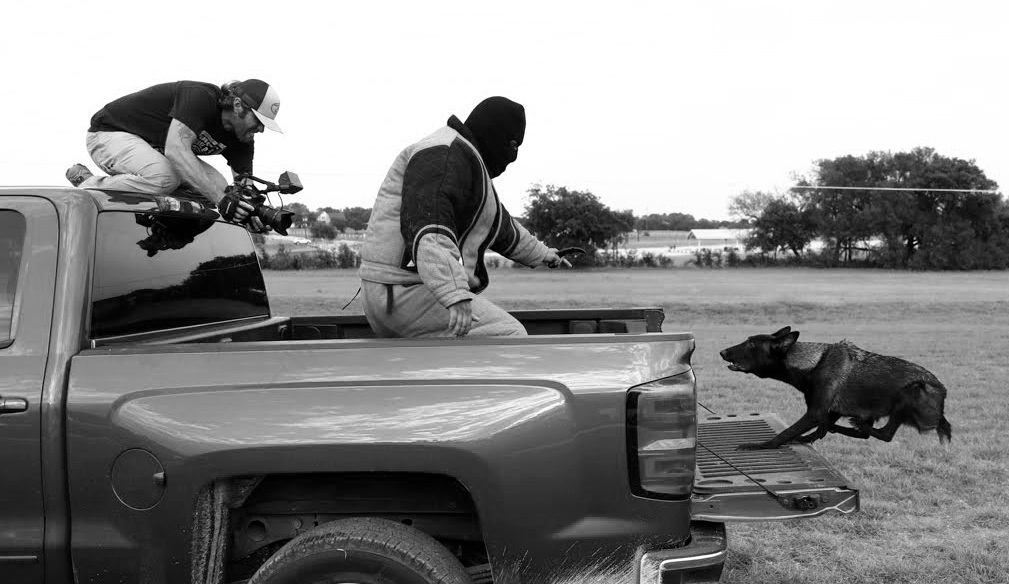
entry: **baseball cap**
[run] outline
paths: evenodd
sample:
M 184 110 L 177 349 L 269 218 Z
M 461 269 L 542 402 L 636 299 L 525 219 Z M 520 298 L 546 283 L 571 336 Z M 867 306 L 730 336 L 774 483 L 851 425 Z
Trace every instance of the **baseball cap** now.
M 279 110 L 279 97 L 275 89 L 264 81 L 257 79 L 250 79 L 240 82 L 234 86 L 235 94 L 253 108 L 253 112 L 264 126 L 277 132 L 283 133 L 275 118 Z

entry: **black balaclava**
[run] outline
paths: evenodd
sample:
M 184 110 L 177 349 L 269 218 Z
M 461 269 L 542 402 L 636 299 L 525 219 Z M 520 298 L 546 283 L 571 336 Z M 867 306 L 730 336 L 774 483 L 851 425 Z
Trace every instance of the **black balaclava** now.
M 489 175 L 494 178 L 502 174 L 508 164 L 515 161 L 517 157 L 517 149 L 510 146 L 513 139 L 519 146 L 523 141 L 526 123 L 523 105 L 501 97 L 496 96 L 485 99 L 474 108 L 464 123 L 474 136 L 477 148 L 486 165 Z

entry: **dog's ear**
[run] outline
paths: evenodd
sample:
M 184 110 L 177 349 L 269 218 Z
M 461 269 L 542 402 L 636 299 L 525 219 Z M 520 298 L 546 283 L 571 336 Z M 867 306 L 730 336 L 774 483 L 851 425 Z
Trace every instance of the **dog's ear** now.
M 781 337 L 787 334 L 792 331 L 791 330 L 790 326 L 785 326 L 787 327 L 782 328 L 771 335 L 772 337 L 777 338 Z
M 799 330 L 785 334 L 784 336 L 775 339 L 775 347 L 782 352 L 787 352 L 792 347 L 799 337 Z

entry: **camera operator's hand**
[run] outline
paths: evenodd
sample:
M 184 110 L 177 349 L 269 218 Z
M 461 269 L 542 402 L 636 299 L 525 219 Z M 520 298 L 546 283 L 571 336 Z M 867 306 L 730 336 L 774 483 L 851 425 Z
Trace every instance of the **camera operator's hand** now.
M 225 190 L 225 195 L 218 204 L 221 215 L 225 220 L 237 223 L 243 223 L 247 221 L 254 210 L 254 207 L 242 199 L 240 189 L 234 185 L 229 185 Z
M 252 216 L 246 225 L 249 232 L 256 233 L 267 233 L 273 230 L 271 227 L 262 223 L 261 219 L 257 216 Z

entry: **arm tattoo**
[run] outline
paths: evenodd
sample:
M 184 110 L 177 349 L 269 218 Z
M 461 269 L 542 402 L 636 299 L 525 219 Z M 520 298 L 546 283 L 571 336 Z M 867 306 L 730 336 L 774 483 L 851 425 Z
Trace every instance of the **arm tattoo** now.
M 225 193 L 216 187 L 214 183 L 203 170 L 196 155 L 192 150 L 193 143 L 198 139 L 195 132 L 183 123 L 173 119 L 169 128 L 169 135 L 166 141 L 165 155 L 173 165 L 183 181 L 191 185 L 216 204 Z
M 191 148 L 197 137 L 195 133 L 187 126 L 183 123 L 176 120 L 172 120 L 171 125 L 175 128 L 175 133 L 181 143 L 188 148 Z

